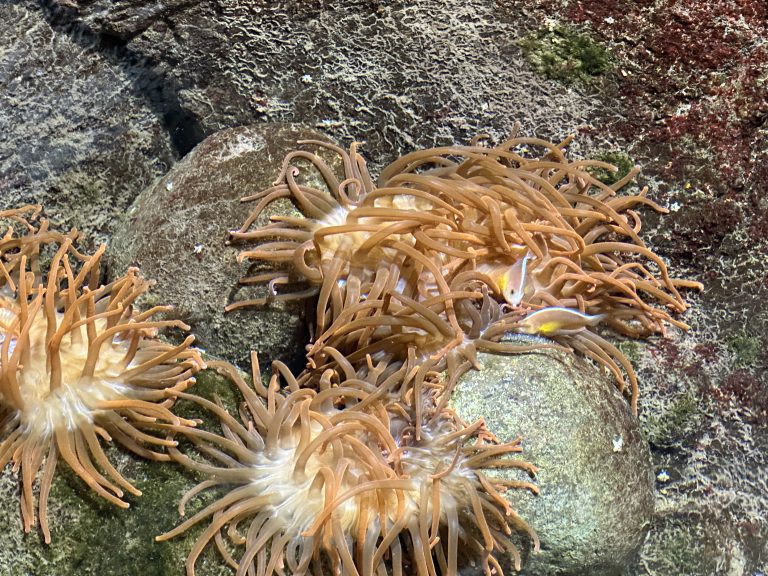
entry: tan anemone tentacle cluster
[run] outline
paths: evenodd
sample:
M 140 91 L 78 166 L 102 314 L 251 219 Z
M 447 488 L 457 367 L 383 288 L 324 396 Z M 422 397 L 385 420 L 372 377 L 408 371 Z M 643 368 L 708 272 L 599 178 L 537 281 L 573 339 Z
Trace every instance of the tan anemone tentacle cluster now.
M 46 511 L 51 486 L 58 460 L 62 460 L 98 495 L 120 507 L 129 507 L 123 496 L 125 491 L 138 496 L 140 492 L 111 465 L 104 452 L 103 443 L 113 441 L 141 456 L 156 460 L 170 460 L 166 450 L 176 442 L 150 433 L 158 421 L 189 426 L 195 423 L 177 418 L 170 410 L 173 402 L 166 391 L 187 389 L 203 363 L 197 351 L 191 348 L 192 336 L 175 346 L 155 339 L 158 330 L 165 327 L 189 328 L 182 323 L 152 318 L 167 309 L 159 306 L 141 313 L 134 310 L 133 302 L 149 288 L 149 282 L 139 276 L 136 268 L 106 286 L 99 283 L 104 245 L 93 255 L 82 254 L 74 247 L 77 232 L 63 234 L 49 229 L 48 221 L 36 222 L 41 207 L 31 206 L 0 212 L 0 219 L 12 222 L 0 242 L 0 468 L 10 461 L 21 478 L 21 512 L 25 532 L 36 526 L 33 484 L 41 470 L 37 517 L 46 542 L 51 540 Z
M 344 174 L 338 177 L 320 157 L 305 151 L 287 157 L 275 187 L 245 199 L 260 201 L 233 238 L 239 240 L 272 240 L 242 252 L 239 258 L 279 265 L 273 270 L 247 280 L 270 283 L 265 298 L 235 303 L 232 307 L 263 304 L 273 299 L 302 297 L 311 292 L 319 294 L 314 339 L 328 338 L 329 327 L 355 322 L 356 332 L 344 326 L 350 347 L 333 344 L 344 354 L 397 333 L 399 338 L 415 338 L 422 320 L 449 327 L 428 339 L 443 342 L 433 356 L 467 344 L 467 327 L 481 311 L 484 292 L 502 309 L 487 329 L 489 348 L 514 353 L 517 347 L 498 342 L 505 333 L 537 334 L 579 351 L 609 369 L 622 391 L 629 386 L 632 407 L 636 412 L 637 380 L 629 360 L 596 330 L 603 325 L 626 337 L 666 334 L 665 323 L 686 329 L 687 325 L 672 316 L 688 308 L 678 288 L 701 288 L 700 283 L 671 278 L 663 260 L 649 249 L 639 236 L 640 220 L 635 208 L 645 206 L 662 213 L 667 211 L 649 199 L 645 188 L 634 194 L 618 194 L 639 172 L 636 168 L 610 186 L 590 175 L 589 168 L 616 169 L 611 165 L 595 160 L 568 161 L 563 151 L 570 138 L 556 144 L 539 139 L 515 137 L 496 147 L 484 146 L 479 138 L 469 145 L 428 149 L 410 153 L 384 168 L 375 186 L 355 145 L 348 152 L 322 142 L 306 141 L 301 145 L 332 149 L 341 156 Z M 291 198 L 306 217 L 273 217 L 273 223 L 253 229 L 254 222 L 270 203 L 281 196 Z M 291 164 L 296 157 L 308 160 L 324 179 L 330 193 L 297 183 L 298 170 Z M 412 314 L 390 313 L 394 293 L 422 307 Z M 387 298 L 388 312 L 379 304 Z
M 646 190 L 624 195 L 617 193 L 636 176 L 636 169 L 610 187 L 591 176 L 589 167 L 614 168 L 600 161 L 569 161 L 562 152 L 569 140 L 555 144 L 533 138 L 513 138 L 497 147 L 484 146 L 480 137 L 471 144 L 417 151 L 390 164 L 375 184 L 355 143 L 348 151 L 320 141 L 300 142 L 306 148 L 287 155 L 275 185 L 243 200 L 258 202 L 240 229 L 232 232 L 233 241 L 258 243 L 242 251 L 238 259 L 252 262 L 256 271 L 241 282 L 263 286 L 262 297 L 232 303 L 227 309 L 267 305 L 274 301 L 317 297 L 306 368 L 298 377 L 276 361 L 269 386 L 264 387 L 255 366 L 252 389 L 230 365 L 216 364 L 238 387 L 245 400 L 237 420 L 216 403 L 178 393 L 218 415 L 224 435 L 171 425 L 167 429 L 184 433 L 213 463 L 203 462 L 171 448 L 174 458 L 208 478 L 185 496 L 180 509 L 201 490 L 226 485 L 228 493 L 159 539 L 171 538 L 206 518 L 211 522 L 198 539 L 187 561 L 187 575 L 193 576 L 198 555 L 212 541 L 239 576 L 327 573 L 372 576 L 403 574 L 457 576 L 460 561 L 479 562 L 487 575 L 503 573 L 502 555 L 509 554 L 519 571 L 522 558 L 508 537 L 512 528 L 529 535 L 535 551 L 539 543 L 534 531 L 517 516 L 502 492 L 509 488 L 537 489 L 527 481 L 504 481 L 484 476 L 484 468 L 515 467 L 533 474 L 534 467 L 509 455 L 520 451 L 520 439 L 503 444 L 480 422 L 465 424 L 447 406 L 460 375 L 477 365 L 477 352 L 519 353 L 547 347 L 575 349 L 609 370 L 637 408 L 637 381 L 629 360 L 598 331 L 604 326 L 630 338 L 665 332 L 665 324 L 687 328 L 672 315 L 687 309 L 677 289 L 701 287 L 698 283 L 672 279 L 663 260 L 647 248 L 639 236 L 638 206 L 665 211 L 646 197 Z M 271 202 L 290 198 L 303 216 L 273 216 L 266 225 L 258 225 Z M 307 186 L 301 179 L 297 162 L 317 171 L 328 190 Z M 338 174 L 314 149 L 338 154 L 343 173 Z M 546 336 L 553 342 L 526 341 L 525 335 Z M 231 546 L 246 546 L 236 561 Z
M 180 392 L 176 395 L 193 401 L 216 414 L 222 423 L 223 437 L 198 429 L 180 429 L 213 463 L 201 462 L 170 448 L 176 460 L 207 478 L 186 494 L 179 506 L 182 516 L 187 502 L 198 493 L 224 484 L 227 493 L 158 539 L 170 539 L 204 520 L 211 520 L 196 542 L 187 560 L 187 574 L 194 576 L 197 558 L 211 541 L 238 575 L 309 574 L 410 575 L 456 574 L 460 556 L 479 558 L 487 574 L 502 572 L 497 555 L 508 552 L 519 569 L 521 555 L 508 537 L 512 527 L 528 533 L 538 547 L 537 535 L 515 513 L 499 491 L 515 487 L 537 492 L 537 488 L 528 482 L 485 478 L 481 468 L 517 468 L 532 474 L 536 468 L 521 460 L 507 456 L 521 451 L 520 438 L 503 445 L 485 430 L 482 421 L 467 426 L 446 409 L 441 418 L 423 425 L 421 439 L 414 437 L 413 405 L 386 391 L 392 382 L 402 381 L 409 366 L 394 367 L 381 361 L 360 378 L 343 359 L 341 371 L 328 371 L 310 388 L 306 376 L 296 379 L 285 366 L 275 361 L 269 386 L 263 386 L 254 354 L 253 386 L 249 386 L 231 364 L 210 363 L 233 381 L 244 398 L 239 420 L 211 401 Z M 442 388 L 433 376 L 425 400 L 432 405 Z M 239 560 L 234 558 L 224 540 L 246 547 Z

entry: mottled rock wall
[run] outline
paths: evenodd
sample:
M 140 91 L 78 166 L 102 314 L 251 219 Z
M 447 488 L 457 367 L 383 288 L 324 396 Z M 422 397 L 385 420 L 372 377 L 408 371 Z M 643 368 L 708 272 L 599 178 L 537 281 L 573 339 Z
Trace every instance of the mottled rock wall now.
M 515 42 L 524 30 L 500 13 L 495 3 L 486 0 L 458 1 L 377 2 L 368 0 L 319 2 L 218 0 L 205 2 L 164 2 L 164 7 L 140 2 L 121 3 L 117 9 L 110 1 L 77 3 L 78 9 L 62 9 L 94 32 L 119 36 L 132 51 L 154 61 L 165 76 L 179 85 L 180 105 L 192 113 L 207 133 L 229 126 L 261 120 L 299 122 L 314 125 L 339 141 L 364 140 L 371 155 L 380 164 L 415 146 L 450 143 L 487 130 L 503 136 L 519 120 L 527 133 L 559 138 L 584 122 L 599 102 L 576 91 L 542 79 L 526 65 Z
M 755 575 L 768 572 L 768 528 L 763 517 L 768 497 L 763 471 L 768 468 L 768 244 L 766 86 L 766 4 L 761 0 L 639 3 L 586 0 L 355 1 L 167 0 L 10 0 L 0 4 L 0 207 L 31 201 L 45 202 L 47 215 L 61 225 L 83 228 L 91 246 L 109 237 L 134 197 L 208 134 L 229 127 L 276 120 L 306 123 L 344 143 L 361 138 L 375 167 L 416 146 L 462 141 L 479 130 L 502 136 L 518 120 L 526 133 L 555 138 L 578 130 L 577 155 L 596 148 L 628 151 L 627 163 L 642 163 L 653 198 L 671 207 L 670 216 L 645 215 L 644 238 L 670 261 L 675 274 L 703 280 L 708 288 L 695 302 L 691 332 L 624 348 L 639 368 L 641 380 L 641 417 L 652 446 L 657 482 L 657 515 L 652 533 L 632 574 Z M 603 52 L 608 51 L 607 71 L 593 80 L 584 77 L 590 60 Z
M 122 51 L 97 37 L 72 26 L 64 31 L 36 1 L 19 1 L 0 4 L 0 206 L 5 207 L 30 202 L 45 203 L 47 216 L 63 228 L 76 227 L 86 232 L 89 246 L 93 246 L 109 237 L 116 222 L 142 188 L 170 168 L 177 157 L 162 117 L 147 95 L 148 78 L 144 69 L 125 58 Z

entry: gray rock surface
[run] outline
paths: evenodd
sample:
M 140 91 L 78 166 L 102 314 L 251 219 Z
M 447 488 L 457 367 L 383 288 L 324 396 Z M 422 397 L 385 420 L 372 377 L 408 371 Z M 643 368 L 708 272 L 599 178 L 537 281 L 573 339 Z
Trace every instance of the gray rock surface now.
M 535 529 L 541 540 L 541 553 L 527 556 L 522 574 L 526 576 L 619 576 L 638 552 L 650 526 L 654 504 L 653 477 L 648 446 L 626 402 L 606 377 L 601 376 L 597 369 L 571 354 L 543 351 L 539 353 L 511 355 L 480 354 L 481 371 L 469 371 L 461 380 L 451 402 L 461 418 L 469 422 L 483 417 L 490 431 L 506 442 L 522 435 L 524 451 L 520 456 L 540 468 L 535 480 L 542 493 L 535 497 L 516 490 L 508 492 L 510 500 L 521 517 Z M 518 480 L 527 479 L 514 474 Z
M 529 31 L 508 10 L 489 0 L 419 0 L 415 1 L 345 0 L 279 0 L 267 3 L 244 0 L 113 2 L 109 0 L 56 0 L 62 11 L 94 32 L 119 37 L 132 52 L 156 63 L 157 72 L 179 87 L 178 96 L 182 108 L 193 116 L 207 133 L 259 120 L 309 123 L 339 141 L 364 140 L 374 162 L 385 163 L 412 147 L 465 141 L 480 131 L 503 137 L 518 120 L 526 133 L 558 139 L 576 128 L 596 109 L 597 101 L 575 89 L 542 79 L 525 62 L 516 41 Z
M 276 359 L 298 363 L 307 337 L 303 303 L 276 303 L 266 307 L 224 311 L 226 305 L 253 295 L 263 296 L 263 288 L 240 287 L 237 281 L 249 271 L 247 263 L 238 264 L 235 257 L 246 245 L 226 245 L 230 230 L 238 228 L 253 208 L 253 203 L 243 204 L 239 199 L 269 187 L 277 176 L 284 156 L 296 147 L 297 140 L 325 137 L 302 126 L 283 124 L 265 124 L 222 131 L 206 139 L 161 179 L 142 192 L 130 209 L 108 248 L 112 276 L 122 274 L 128 266 L 138 265 L 144 275 L 156 281 L 152 296 L 160 303 L 176 306 L 171 315 L 189 323 L 200 347 L 211 353 L 249 367 L 249 351 L 258 350 L 263 366 Z M 273 209 L 293 212 L 293 206 L 287 201 L 273 203 Z M 257 223 L 263 224 L 268 221 L 266 212 Z
M 653 450 L 657 492 L 656 515 L 638 567 L 630 571 L 627 576 L 665 576 L 670 573 L 685 576 L 765 576 L 768 572 L 768 530 L 766 523 L 768 492 L 765 472 L 768 468 L 768 372 L 759 357 L 764 351 L 765 332 L 759 331 L 759 318 L 742 312 L 736 318 L 747 318 L 745 335 L 735 338 L 715 328 L 713 317 L 721 321 L 732 317 L 703 303 L 686 316 L 693 329 L 687 334 L 642 344 L 634 355 L 641 382 L 640 404 L 643 426 Z M 726 297 L 718 306 L 750 306 L 754 304 L 737 295 Z
M 61 228 L 76 227 L 86 233 L 85 246 L 92 247 L 108 238 L 115 223 L 138 192 L 170 167 L 176 156 L 162 119 L 144 90 L 146 82 L 135 65 L 120 61 L 118 52 L 106 48 L 98 38 L 87 34 L 64 34 L 49 20 L 50 16 L 36 1 L 0 2 L 0 209 L 30 202 L 45 204 L 45 214 Z

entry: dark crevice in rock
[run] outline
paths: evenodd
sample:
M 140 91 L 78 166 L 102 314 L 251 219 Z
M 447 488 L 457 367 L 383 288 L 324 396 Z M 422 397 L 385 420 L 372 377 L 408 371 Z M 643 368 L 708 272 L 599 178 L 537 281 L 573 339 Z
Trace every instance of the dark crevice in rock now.
M 132 81 L 132 90 L 135 95 L 143 99 L 147 104 L 162 120 L 163 125 L 167 131 L 176 152 L 181 158 L 204 139 L 206 135 L 204 130 L 193 114 L 184 109 L 179 102 L 178 95 L 179 85 L 158 70 L 157 63 L 130 49 L 127 40 L 111 34 L 93 32 L 85 25 L 77 21 L 77 10 L 61 6 L 52 0 L 37 0 L 43 14 L 50 27 L 58 33 L 66 35 L 72 40 L 86 49 L 99 52 L 106 60 L 122 69 Z

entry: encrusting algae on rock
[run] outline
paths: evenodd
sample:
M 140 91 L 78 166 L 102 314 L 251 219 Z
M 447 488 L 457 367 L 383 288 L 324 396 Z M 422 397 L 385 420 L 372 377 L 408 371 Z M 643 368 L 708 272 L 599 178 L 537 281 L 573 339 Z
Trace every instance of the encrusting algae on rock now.
M 193 375 L 205 365 L 197 351 L 191 347 L 192 335 L 175 347 L 156 338 L 159 329 L 166 327 L 189 328 L 181 322 L 153 319 L 167 308 L 158 306 L 139 314 L 132 305 L 151 285 L 133 269 L 107 285 L 99 284 L 104 245 L 91 256 L 80 253 L 75 247 L 76 231 L 64 234 L 49 229 L 47 220 L 36 224 L 41 208 L 35 205 L 0 212 L 0 219 L 13 222 L 22 232 L 10 225 L 0 242 L 0 467 L 10 462 L 21 477 L 21 513 L 25 532 L 36 526 L 33 484 L 40 472 L 37 519 L 47 544 L 51 539 L 46 511 L 51 485 L 59 459 L 64 461 L 97 495 L 125 509 L 124 491 L 137 495 L 141 493 L 114 468 L 105 455 L 102 443 L 113 441 L 140 456 L 161 461 L 171 460 L 165 450 L 177 444 L 173 440 L 151 434 L 158 421 L 189 427 L 195 423 L 178 418 L 170 410 L 174 400 L 167 393 L 185 389 L 194 382 Z

